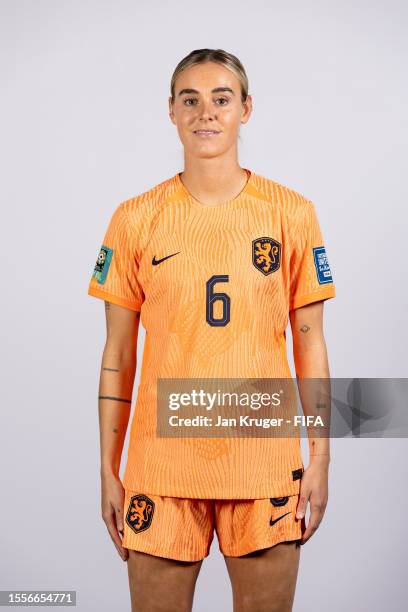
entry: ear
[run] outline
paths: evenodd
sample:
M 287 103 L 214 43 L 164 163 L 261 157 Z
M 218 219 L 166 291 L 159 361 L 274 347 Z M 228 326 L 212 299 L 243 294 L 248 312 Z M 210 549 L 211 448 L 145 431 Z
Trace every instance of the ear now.
M 168 106 L 169 116 L 172 122 L 175 124 L 175 118 L 174 114 L 173 105 L 171 100 L 171 96 L 169 96 L 168 101 Z
M 241 123 L 244 124 L 248 121 L 252 112 L 252 96 L 248 94 L 246 100 L 243 104 L 243 111 L 241 119 Z

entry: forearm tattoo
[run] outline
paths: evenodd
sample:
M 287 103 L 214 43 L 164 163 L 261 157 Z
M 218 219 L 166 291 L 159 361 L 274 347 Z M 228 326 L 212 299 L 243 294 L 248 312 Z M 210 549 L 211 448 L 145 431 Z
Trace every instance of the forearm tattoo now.
M 316 452 L 316 446 L 315 441 L 312 441 L 310 447 L 309 452 L 309 456 L 326 456 L 330 457 L 330 452 Z
M 98 399 L 104 399 L 108 400 L 119 401 L 129 403 L 131 403 L 131 400 L 127 399 L 120 398 L 116 397 L 108 396 L 100 396 L 102 395 L 98 396 Z

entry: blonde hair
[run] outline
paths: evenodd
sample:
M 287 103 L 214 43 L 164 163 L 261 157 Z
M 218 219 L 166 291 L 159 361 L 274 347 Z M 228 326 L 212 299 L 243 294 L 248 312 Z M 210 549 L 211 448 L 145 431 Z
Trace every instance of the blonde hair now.
M 175 99 L 175 83 L 177 78 L 182 71 L 191 66 L 207 62 L 214 62 L 222 65 L 233 72 L 240 82 L 241 94 L 241 99 L 244 103 L 248 95 L 248 79 L 244 68 L 241 62 L 236 56 L 221 49 L 198 49 L 191 52 L 178 63 L 173 73 L 170 84 L 171 102 L 174 103 Z

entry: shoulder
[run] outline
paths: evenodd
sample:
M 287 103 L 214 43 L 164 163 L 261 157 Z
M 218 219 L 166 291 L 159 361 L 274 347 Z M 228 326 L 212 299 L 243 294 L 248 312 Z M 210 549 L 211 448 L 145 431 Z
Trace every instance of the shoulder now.
M 157 211 L 161 209 L 172 194 L 175 188 L 175 176 L 166 179 L 142 192 L 120 201 L 115 210 L 114 213 L 126 219 L 132 225 L 136 224 L 139 225 L 147 222 L 155 215 Z
M 258 192 L 263 195 L 264 199 L 280 209 L 283 214 L 292 217 L 298 217 L 308 213 L 313 206 L 313 202 L 303 194 L 296 190 L 288 186 L 277 181 L 254 172 L 254 178 L 253 182 Z

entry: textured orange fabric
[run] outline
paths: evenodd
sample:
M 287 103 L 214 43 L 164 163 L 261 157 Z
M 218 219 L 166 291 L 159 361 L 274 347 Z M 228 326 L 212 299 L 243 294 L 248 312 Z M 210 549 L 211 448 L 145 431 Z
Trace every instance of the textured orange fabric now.
M 218 500 L 188 499 L 139 494 L 135 491 L 125 490 L 124 509 L 124 534 L 122 545 L 126 548 L 158 556 L 185 561 L 198 561 L 208 556 L 213 538 L 216 530 L 220 550 L 224 555 L 236 557 L 286 541 L 296 541 L 300 539 L 305 530 L 305 519 L 296 519 L 296 512 L 299 496 L 295 495 L 278 498 L 247 500 Z
M 144 490 L 156 495 L 214 499 L 256 499 L 298 494 L 301 481 L 292 474 L 303 467 L 299 438 L 161 438 L 156 436 L 157 379 L 162 378 L 292 378 L 287 359 L 285 330 L 289 321 L 289 310 L 309 303 L 334 297 L 335 290 L 314 205 L 298 192 L 246 169 L 248 181 L 238 197 L 211 207 L 200 203 L 185 188 L 179 173 L 141 194 L 120 203 L 110 220 L 88 289 L 88 294 L 141 312 L 141 322 L 146 331 L 140 383 L 131 428 L 124 483 L 129 490 Z M 229 313 L 221 300 L 208 303 L 208 282 L 215 275 L 223 276 L 213 290 L 228 295 Z

